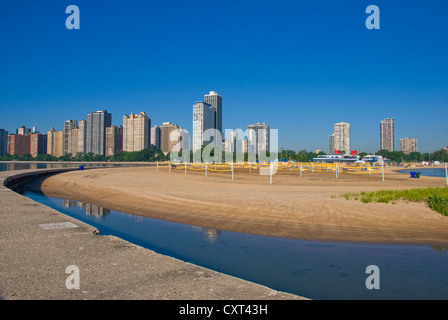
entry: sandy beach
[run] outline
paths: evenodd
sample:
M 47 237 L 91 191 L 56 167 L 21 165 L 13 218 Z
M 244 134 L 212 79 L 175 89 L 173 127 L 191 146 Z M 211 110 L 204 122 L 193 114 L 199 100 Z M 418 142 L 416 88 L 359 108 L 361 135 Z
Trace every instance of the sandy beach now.
M 41 189 L 48 196 L 77 200 L 132 214 L 222 230 L 310 240 L 329 241 L 419 244 L 448 245 L 448 218 L 432 210 L 424 203 L 413 203 L 400 201 L 396 204 L 374 203 L 365 203 L 355 200 L 347 200 L 339 195 L 344 193 L 388 189 L 399 189 L 435 186 L 442 187 L 446 184 L 444 178 L 423 176 L 419 179 L 411 179 L 409 175 L 399 173 L 394 169 L 386 169 L 384 183 L 379 175 L 340 174 L 336 180 L 334 173 L 317 173 L 306 172 L 301 176 L 295 172 L 282 171 L 273 176 L 273 184 L 269 184 L 269 176 L 261 176 L 257 172 L 237 171 L 233 182 L 229 172 L 208 172 L 206 178 L 203 171 L 188 171 L 186 176 L 183 170 L 172 170 L 170 174 L 167 168 L 161 168 L 158 173 L 154 167 L 138 167 L 134 168 L 114 168 L 83 170 L 64 173 L 49 177 L 42 182 Z

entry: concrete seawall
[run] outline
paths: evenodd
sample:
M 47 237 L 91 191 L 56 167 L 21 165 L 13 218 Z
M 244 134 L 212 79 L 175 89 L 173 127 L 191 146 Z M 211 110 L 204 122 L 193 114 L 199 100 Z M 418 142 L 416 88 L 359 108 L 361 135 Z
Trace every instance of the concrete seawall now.
M 39 176 L 79 169 L 77 168 L 33 170 L 7 171 L 0 172 L 0 299 L 21 300 L 25 299 L 42 300 L 71 300 L 127 299 L 162 300 L 232 300 L 289 300 L 304 299 L 298 296 L 282 292 L 156 253 L 113 236 L 96 235 L 96 229 L 91 226 L 19 194 L 9 189 Z M 79 289 L 68 289 L 66 283 L 67 279 L 74 276 L 66 271 L 68 266 L 76 266 L 79 270 Z

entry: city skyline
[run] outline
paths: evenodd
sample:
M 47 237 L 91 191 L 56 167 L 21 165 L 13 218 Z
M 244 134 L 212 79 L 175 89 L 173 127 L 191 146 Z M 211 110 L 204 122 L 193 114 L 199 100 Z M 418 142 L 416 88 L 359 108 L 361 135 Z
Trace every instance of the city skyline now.
M 99 1 L 94 3 L 78 1 L 82 21 L 80 30 L 67 30 L 65 26 L 65 6 L 57 1 L 49 1 L 45 6 L 29 1 L 23 10 L 23 3 L 5 2 L 0 3 L 1 20 L 0 31 L 4 47 L 0 78 L 0 128 L 13 132 L 19 126 L 38 127 L 41 132 L 46 132 L 52 127 L 59 129 L 67 119 L 83 119 L 88 111 L 105 109 L 118 117 L 132 110 L 145 111 L 156 125 L 169 121 L 181 125 L 192 135 L 191 102 L 198 100 L 198 95 L 214 90 L 225 97 L 225 109 L 222 115 L 222 127 L 228 129 L 245 129 L 249 123 L 265 122 L 279 131 L 279 148 L 295 150 L 327 150 L 329 129 L 337 121 L 351 123 L 352 149 L 370 152 L 379 151 L 378 122 L 386 118 L 394 118 L 397 124 L 395 128 L 396 146 L 399 138 L 414 137 L 418 139 L 420 152 L 431 152 L 447 145 L 446 119 L 448 115 L 448 60 L 447 28 L 443 22 L 448 3 L 439 1 L 412 2 L 404 8 L 400 1 L 377 1 L 381 12 L 381 30 L 367 30 L 365 26 L 365 5 L 354 0 L 338 2 L 320 0 L 311 2 L 293 1 L 272 2 L 264 1 L 216 1 L 212 3 L 200 0 L 187 3 L 180 1 L 163 2 L 137 1 L 125 5 Z M 190 18 L 194 16 L 212 16 L 216 22 L 207 26 Z M 208 49 L 201 53 L 197 49 L 197 44 L 206 42 Z
M 62 130 L 56 130 L 53 126 L 45 135 L 49 135 L 48 148 L 48 154 L 59 156 L 69 154 L 94 152 L 94 154 L 111 155 L 119 151 L 138 151 L 153 147 L 160 149 L 166 154 L 178 142 L 169 142 L 169 135 L 172 130 L 178 129 L 182 132 L 184 128 L 170 122 L 165 122 L 160 126 L 156 124 L 151 127 L 151 120 L 143 110 L 138 114 L 123 114 L 123 122 L 118 126 L 112 122 L 112 114 L 105 110 L 88 112 L 86 120 L 68 120 L 64 121 Z M 190 140 L 190 149 L 195 151 L 195 140 L 201 140 L 204 145 L 208 143 L 202 139 L 203 132 L 208 129 L 214 129 L 216 112 L 212 105 L 198 100 L 193 106 L 193 132 L 188 132 Z M 417 147 L 417 138 L 398 137 L 399 149 L 394 148 L 395 143 L 394 130 L 394 119 L 388 118 L 380 121 L 380 148 L 371 153 L 381 150 L 397 151 L 414 152 L 420 152 Z M 333 124 L 334 131 L 329 137 L 329 149 L 327 153 L 343 152 L 348 153 L 355 151 L 360 152 L 367 152 L 360 149 L 352 149 L 351 144 L 351 124 L 343 122 Z M 269 125 L 259 123 L 247 125 L 247 129 L 265 129 L 267 136 L 262 139 L 264 145 L 260 147 L 260 140 L 255 138 L 257 149 L 269 149 Z M 29 128 L 23 126 L 16 128 L 15 133 L 5 132 L 11 135 L 26 135 L 40 133 L 36 126 Z M 107 129 L 112 129 L 109 134 L 113 135 L 113 140 L 117 141 L 116 133 L 121 141 L 118 145 L 115 141 L 112 145 L 116 151 L 106 151 Z M 61 150 L 54 151 L 54 139 L 53 134 L 62 141 Z M 250 141 L 255 139 L 248 130 L 247 136 L 238 137 L 242 140 Z M 152 132 L 158 132 L 157 143 L 152 136 Z M 231 142 L 224 137 L 227 129 L 223 129 L 223 142 Z M 133 142 L 127 142 L 127 135 L 133 138 Z M 92 138 L 93 131 L 101 137 Z M 79 147 L 72 142 L 67 140 L 79 141 Z M 211 110 L 208 116 L 204 118 L 206 110 Z M 229 146 L 223 145 L 223 150 L 228 150 Z M 401 147 L 405 140 L 407 148 Z M 97 123 L 93 124 L 92 118 L 96 118 Z M 195 132 L 195 122 L 199 125 Z M 134 143 L 139 146 L 130 147 Z M 5 130 L 1 129 L 4 137 Z M 236 131 L 242 128 L 231 129 Z M 200 108 L 200 113 L 195 109 Z M 285 148 L 280 147 L 280 149 L 289 150 Z M 35 150 L 33 157 L 37 155 Z M 202 131 L 199 135 L 197 130 Z M 98 128 L 93 130 L 94 126 Z

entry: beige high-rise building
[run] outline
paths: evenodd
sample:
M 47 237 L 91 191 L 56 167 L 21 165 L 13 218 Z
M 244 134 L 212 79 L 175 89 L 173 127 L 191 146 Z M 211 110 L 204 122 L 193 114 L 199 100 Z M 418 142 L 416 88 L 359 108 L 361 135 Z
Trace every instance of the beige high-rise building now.
M 145 112 L 142 112 L 138 114 L 123 115 L 123 151 L 133 152 L 134 151 L 140 151 L 144 149 L 149 148 L 150 140 L 150 135 L 151 121 L 147 116 Z
M 106 128 L 106 156 L 112 156 L 121 151 L 123 151 L 123 127 L 121 126 L 119 127 L 113 126 Z
M 80 122 L 79 120 L 79 125 L 78 130 L 79 128 L 78 135 L 78 152 L 85 154 L 86 152 L 86 146 L 87 126 L 87 121 L 85 120 L 81 120 Z
M 47 154 L 49 154 L 55 157 L 59 157 L 64 155 L 64 131 L 56 131 L 53 127 L 49 132 L 48 130 L 47 139 Z
M 172 150 L 174 146 L 180 142 L 180 137 L 174 141 L 170 141 L 170 135 L 173 130 L 178 130 L 182 131 L 184 129 L 176 124 L 172 124 L 171 122 L 163 122 L 163 125 L 159 127 L 160 129 L 160 148 L 161 150 L 165 155 L 172 151 L 180 151 L 176 149 Z
M 64 123 L 64 151 L 63 149 L 64 155 L 68 154 L 72 154 L 73 155 L 75 153 L 71 153 L 69 149 L 70 139 L 70 134 L 71 130 L 78 127 L 78 121 L 74 120 L 66 120 Z M 77 151 L 77 146 L 74 146 L 76 149 Z
M 418 144 L 417 139 L 414 139 L 407 137 L 403 139 L 400 139 L 399 142 L 399 151 L 401 151 L 405 153 L 405 154 L 409 154 L 412 152 L 418 152 Z
M 47 152 L 47 136 L 43 134 L 39 133 L 30 133 L 30 154 L 33 158 L 40 154 L 48 153 Z
M 67 154 L 72 154 L 70 155 L 75 156 L 79 152 L 79 129 L 78 127 L 74 127 L 68 131 L 67 140 Z M 65 138 L 65 131 L 64 133 L 64 140 Z

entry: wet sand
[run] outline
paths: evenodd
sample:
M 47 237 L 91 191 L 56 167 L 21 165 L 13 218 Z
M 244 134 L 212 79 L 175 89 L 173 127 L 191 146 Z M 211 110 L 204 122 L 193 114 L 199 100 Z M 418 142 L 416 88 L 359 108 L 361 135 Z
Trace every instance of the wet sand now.
M 269 176 L 260 175 L 256 172 L 248 173 L 248 169 L 235 171 L 235 180 L 231 180 L 231 173 L 209 171 L 206 178 L 203 171 L 188 171 L 186 176 L 183 169 L 172 170 L 170 174 L 167 168 L 160 168 L 158 173 L 154 167 L 114 168 L 83 170 L 64 173 L 49 177 L 42 182 L 41 189 L 48 196 L 77 200 L 132 214 L 222 230 L 290 238 L 325 241 L 422 244 L 448 245 L 448 218 L 432 210 L 424 203 L 415 203 L 400 201 L 396 204 L 370 203 L 346 199 L 340 195 L 344 193 L 377 190 L 445 186 L 445 178 L 423 177 L 411 180 L 408 174 L 402 174 L 393 169 L 386 169 L 384 183 L 380 174 L 365 175 L 340 173 L 337 180 L 334 173 L 304 172 L 302 177 L 296 172 L 281 171 L 273 176 L 273 184 L 269 184 Z

